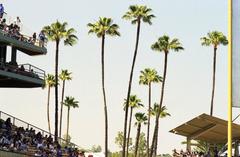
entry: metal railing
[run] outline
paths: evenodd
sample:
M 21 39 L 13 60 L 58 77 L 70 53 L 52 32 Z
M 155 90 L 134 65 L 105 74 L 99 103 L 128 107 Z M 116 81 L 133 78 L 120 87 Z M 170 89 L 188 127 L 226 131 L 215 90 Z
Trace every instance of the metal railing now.
M 4 62 L 0 60 L 0 68 L 8 71 L 12 71 L 12 72 L 26 76 L 32 77 L 34 78 L 38 78 L 44 80 L 45 78 L 45 71 L 39 68 L 28 63 L 25 64 L 15 65 L 10 64 L 12 63 Z
M 18 65 L 19 70 L 20 69 L 23 67 L 25 72 L 31 73 L 33 77 L 40 78 L 44 80 L 45 78 L 45 71 L 37 67 L 27 63 L 28 64 L 22 64 Z
M 47 131 L 40 128 L 34 125 L 28 123 L 20 119 L 13 116 L 2 111 L 0 111 L 0 119 L 4 120 L 5 122 L 6 120 L 6 119 L 10 118 L 13 125 L 18 127 L 22 127 L 26 129 L 27 127 L 28 129 L 33 128 L 37 134 L 38 131 L 39 133 L 40 131 L 43 137 L 47 135 L 47 136 L 51 135 L 54 139 L 55 136 Z M 71 142 L 67 142 L 66 140 L 59 137 L 58 136 L 58 141 L 64 142 L 69 144 L 67 145 L 70 146 L 74 148 L 79 148 L 79 146 Z
M 43 41 L 39 39 L 36 38 L 35 40 L 31 37 L 27 35 L 22 34 L 20 33 L 19 35 L 15 35 L 11 33 L 7 30 L 4 30 L 2 25 L 0 23 L 0 31 L 2 35 L 10 37 L 14 40 L 15 40 L 26 43 L 27 44 L 33 45 L 39 47 L 47 47 L 47 41 L 46 37 L 44 41 Z
M 33 31 L 29 31 L 29 29 L 27 29 L 24 25 L 20 24 L 20 30 L 19 32 L 20 34 L 18 38 L 19 38 L 18 40 L 22 41 L 22 42 L 34 45 L 40 47 L 46 47 L 47 45 L 47 38 L 45 38 L 44 42 L 38 38 L 37 37 L 34 41 L 33 38 L 31 35 L 32 33 L 32 36 L 34 32 Z M 17 40 L 17 39 L 13 37 L 15 35 L 11 33 L 10 33 L 8 28 L 10 28 L 7 26 L 11 26 L 9 25 L 14 24 L 14 22 L 13 18 L 7 15 L 7 14 L 4 14 L 3 18 L 2 16 L 2 20 L 5 19 L 6 21 L 6 26 L 5 26 L 0 23 L 0 29 L 2 34 L 5 35 L 12 37 Z

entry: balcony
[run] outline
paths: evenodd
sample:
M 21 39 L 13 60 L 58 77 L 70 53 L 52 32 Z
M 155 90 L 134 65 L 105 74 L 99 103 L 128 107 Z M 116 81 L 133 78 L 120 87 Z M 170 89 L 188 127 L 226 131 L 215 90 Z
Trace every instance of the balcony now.
M 9 63 L 0 62 L 0 88 L 26 88 L 43 87 L 44 83 L 45 73 L 46 72 L 41 69 L 30 64 L 26 64 L 16 65 Z
M 7 33 L 2 30 L 0 30 L 0 45 L 9 45 L 14 47 L 22 52 L 31 56 L 47 54 L 46 43 L 45 44 L 44 42 L 42 47 L 38 45 L 41 45 L 39 40 L 35 40 L 37 41 L 35 43 L 31 43 L 27 42 L 27 40 L 29 37 L 25 35 L 23 35 L 23 40 L 18 40 L 12 37 L 11 36 L 11 35 Z

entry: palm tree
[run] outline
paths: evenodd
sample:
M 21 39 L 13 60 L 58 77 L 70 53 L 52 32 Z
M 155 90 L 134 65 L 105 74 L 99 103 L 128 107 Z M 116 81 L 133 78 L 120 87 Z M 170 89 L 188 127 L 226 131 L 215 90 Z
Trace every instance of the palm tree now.
M 78 38 L 74 35 L 76 31 L 73 28 L 67 29 L 67 25 L 68 26 L 67 22 L 60 23 L 59 21 L 55 21 L 57 22 L 50 24 L 52 25 L 46 26 L 43 29 L 43 30 L 46 34 L 49 40 L 55 42 L 56 46 L 55 53 L 55 76 L 56 80 L 55 89 L 55 135 L 54 140 L 57 141 L 58 137 L 58 70 L 59 52 L 59 45 L 62 40 L 64 41 L 64 45 L 68 45 L 73 46 L 76 42 Z
M 161 90 L 160 101 L 159 106 L 160 104 L 160 108 L 162 108 L 164 92 L 165 83 L 167 70 L 168 56 L 170 50 L 177 52 L 184 49 L 181 44 L 177 38 L 175 38 L 171 40 L 170 39 L 168 36 L 164 35 L 165 36 L 159 37 L 159 39 L 151 46 L 152 50 L 165 53 L 164 54 L 164 68 L 162 85 Z M 155 154 L 154 155 L 155 157 L 157 149 L 157 145 L 158 131 L 159 125 L 160 109 L 159 111 L 156 118 L 154 132 L 153 136 L 151 149 L 150 156 L 151 157 L 152 157 L 154 151 Z
M 143 104 L 141 104 L 141 100 L 137 98 L 137 95 L 131 95 L 130 98 L 129 102 L 130 112 L 129 125 L 128 129 L 127 144 L 127 155 L 125 156 L 128 156 L 129 143 L 131 128 L 132 117 L 133 109 L 136 108 L 143 107 Z M 124 104 L 124 109 L 126 109 L 126 98 Z
M 134 157 L 137 157 L 138 149 L 139 139 L 141 131 L 141 125 L 143 124 L 147 124 L 147 120 L 148 120 L 147 116 L 143 113 L 136 113 L 135 116 L 136 119 L 135 126 L 137 126 L 137 132 L 136 139 L 135 150 Z
M 132 63 L 130 75 L 128 88 L 127 97 L 127 104 L 125 112 L 124 123 L 124 137 L 123 146 L 122 157 L 125 157 L 126 153 L 125 151 L 126 149 L 126 143 L 127 125 L 128 115 L 128 111 L 129 105 L 128 107 L 131 91 L 132 81 L 134 69 L 135 64 L 138 50 L 138 48 L 140 33 L 141 21 L 142 21 L 151 25 L 152 24 L 151 20 L 155 17 L 153 14 L 150 14 L 152 10 L 153 9 L 148 8 L 145 6 L 132 5 L 129 7 L 129 11 L 127 11 L 123 17 L 123 19 L 130 20 L 132 24 L 137 24 L 136 42 L 135 45 L 134 55 Z
M 156 116 L 159 111 L 159 104 L 155 103 L 153 107 L 150 108 L 150 116 L 152 116 L 156 117 Z M 162 106 L 160 112 L 160 114 L 159 118 L 164 118 L 168 116 L 172 116 L 167 112 L 167 108 L 164 106 Z
M 55 86 L 55 79 L 54 75 L 50 74 L 47 74 L 46 78 L 45 79 L 45 86 L 49 87 L 48 88 L 47 104 L 47 113 L 48 127 L 49 133 L 51 133 L 50 120 L 49 106 L 50 100 L 50 91 L 51 87 Z
M 59 137 L 61 137 L 62 125 L 62 121 L 63 107 L 63 103 L 65 88 L 65 81 L 71 80 L 72 79 L 71 74 L 73 73 L 69 72 L 67 71 L 69 70 L 62 70 L 59 76 L 59 79 L 62 80 L 63 83 L 62 88 L 62 93 L 61 102 L 60 117 L 60 126 L 59 133 Z
M 156 70 L 154 69 L 147 68 L 142 71 L 141 72 L 139 84 L 148 85 L 148 90 L 149 94 L 148 92 L 149 97 L 148 108 L 148 116 L 147 133 L 147 157 L 149 157 L 149 142 L 150 126 L 150 116 L 151 100 L 151 87 L 152 83 L 155 83 L 162 82 L 162 77 L 158 75 Z
M 167 112 L 167 108 L 164 106 L 161 107 L 161 110 L 159 110 L 159 104 L 155 103 L 154 102 L 154 106 L 150 108 L 150 116 L 154 116 L 156 119 L 157 117 L 158 112 L 160 112 L 160 114 L 159 118 L 164 118 L 168 116 L 172 116 Z M 158 148 L 154 148 L 154 153 L 153 151 L 154 154 L 152 155 L 156 156 L 156 151 L 157 149 Z M 155 142 L 157 141 L 153 141 Z M 155 144 L 157 143 L 153 143 Z M 156 147 L 156 145 L 154 146 Z
M 214 50 L 213 61 L 213 68 L 212 85 L 212 92 L 211 101 L 210 114 L 212 117 L 213 113 L 213 104 L 214 100 L 215 86 L 215 82 L 216 66 L 216 61 L 217 49 L 219 45 L 224 45 L 224 46 L 228 44 L 228 41 L 225 35 L 221 32 L 216 31 L 212 31 L 207 34 L 207 37 L 203 37 L 201 38 L 201 42 L 203 46 L 210 46 L 212 45 Z
M 90 28 L 88 33 L 95 33 L 97 37 L 102 39 L 101 48 L 101 55 L 102 73 L 102 89 L 104 101 L 104 105 L 105 121 L 105 157 L 109 156 L 108 155 L 108 120 L 107 107 L 107 103 L 105 90 L 104 69 L 104 55 L 105 37 L 106 35 L 115 36 L 120 36 L 120 34 L 118 31 L 119 27 L 117 24 L 113 24 L 113 20 L 111 18 L 101 17 L 100 16 L 99 21 L 98 21 L 94 23 L 89 23 L 88 26 Z
M 63 104 L 68 108 L 67 117 L 67 134 L 66 138 L 67 136 L 66 140 L 68 144 L 69 140 L 68 142 L 69 133 L 69 124 L 70 110 L 71 106 L 73 108 L 78 108 L 79 106 L 78 107 L 79 102 L 74 99 L 76 98 L 67 96 L 64 101 Z

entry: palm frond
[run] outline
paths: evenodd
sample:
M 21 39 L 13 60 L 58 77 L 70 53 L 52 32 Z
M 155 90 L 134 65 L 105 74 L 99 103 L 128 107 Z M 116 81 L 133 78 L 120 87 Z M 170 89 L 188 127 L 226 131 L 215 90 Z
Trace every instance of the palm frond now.
M 135 5 L 131 5 L 128 10 L 123 16 L 122 18 L 127 20 L 131 20 L 132 25 L 133 24 L 136 24 L 139 20 L 139 23 L 142 19 L 142 21 L 151 25 L 152 24 L 151 20 L 155 17 L 153 14 L 149 14 L 152 12 L 152 9 L 147 7 L 148 6 Z
M 224 46 L 228 44 L 228 42 L 227 38 L 222 32 L 216 31 L 210 31 L 212 32 L 208 32 L 206 37 L 204 37 L 200 38 L 201 42 L 202 45 L 205 46 L 209 46 L 211 45 L 215 47 L 216 48 L 218 48 L 216 47 L 220 45 L 224 45 Z
M 89 23 L 87 26 L 90 28 L 88 32 L 89 34 L 93 33 L 96 34 L 97 37 L 100 38 L 104 35 L 106 34 L 112 36 L 120 36 L 119 30 L 118 32 L 119 26 L 117 24 L 113 24 L 113 20 L 111 18 L 103 17 L 99 17 L 99 20 L 97 22 L 93 23 Z

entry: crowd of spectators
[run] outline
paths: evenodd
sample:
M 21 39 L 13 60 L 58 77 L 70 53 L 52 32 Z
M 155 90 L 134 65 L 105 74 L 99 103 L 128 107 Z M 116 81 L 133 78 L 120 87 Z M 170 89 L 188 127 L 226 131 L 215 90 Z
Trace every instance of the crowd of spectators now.
M 6 35 L 17 40 L 23 41 L 28 43 L 30 44 L 37 45 L 37 35 L 35 31 L 31 37 L 28 37 L 22 34 L 21 32 L 21 28 L 22 24 L 20 19 L 18 16 L 14 21 L 14 22 L 8 25 L 6 21 L 6 17 L 5 19 L 4 16 L 3 16 L 5 12 L 4 13 L 4 8 L 2 4 L 0 4 L 0 28 L 3 32 L 5 36 Z M 43 47 L 44 47 L 44 43 L 46 40 L 46 39 L 45 35 L 43 31 L 40 31 L 39 35 L 38 36 L 38 46 Z
M 20 30 L 21 30 L 21 22 L 18 16 L 17 18 L 14 22 L 9 25 L 7 25 L 6 20 L 5 18 L 1 18 L 0 21 L 0 28 L 3 32 L 6 35 L 17 40 L 26 42 L 30 44 L 36 45 L 37 37 L 36 32 L 33 33 L 32 37 L 28 37 L 23 35 Z M 38 43 L 40 47 L 44 47 L 44 43 L 46 39 L 45 35 L 43 31 L 42 30 L 39 34 L 38 39 L 39 43 Z
M 28 154 L 31 153 L 34 153 L 30 155 L 33 155 L 37 157 L 63 157 L 61 156 L 70 157 L 78 157 L 79 153 L 77 149 L 73 148 L 67 147 L 62 148 L 60 144 L 58 142 L 54 142 L 52 137 L 51 135 L 47 135 L 43 136 L 41 132 L 37 132 L 32 128 L 28 129 L 28 128 L 24 129 L 23 127 L 17 127 L 13 125 L 12 126 L 11 119 L 9 118 L 5 121 L 1 120 L 0 123 L 0 149 L 8 151 L 11 151 Z
M 202 152 L 194 151 L 185 150 L 187 151 L 180 150 L 182 151 L 177 152 L 175 148 L 173 151 L 173 152 L 172 156 L 175 157 L 211 157 L 213 155 L 215 157 L 219 157 L 218 152 L 218 151 L 215 147 L 212 155 L 210 152 L 211 151 L 205 152 L 207 153 Z

